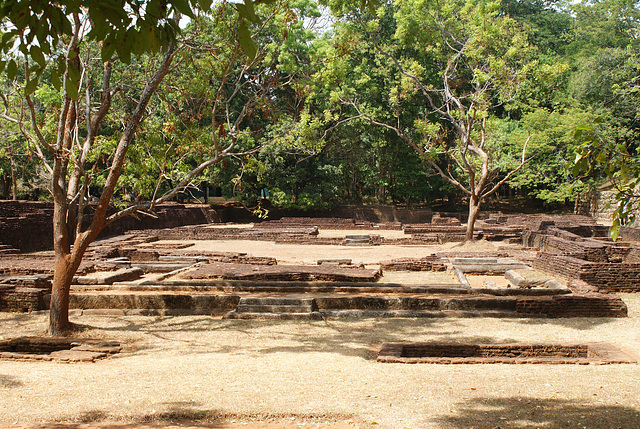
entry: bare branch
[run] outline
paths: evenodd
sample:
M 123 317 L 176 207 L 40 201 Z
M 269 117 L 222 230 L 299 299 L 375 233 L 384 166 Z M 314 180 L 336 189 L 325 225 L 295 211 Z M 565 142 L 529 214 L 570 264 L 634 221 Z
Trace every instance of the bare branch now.
M 532 156 L 526 159 L 526 149 L 530 139 L 535 135 L 529 135 L 524 143 L 521 157 L 521 161 L 517 167 L 513 169 L 501 180 L 493 187 L 483 194 L 482 193 L 482 198 L 488 197 L 494 193 L 505 183 L 512 177 L 529 161 L 534 157 Z

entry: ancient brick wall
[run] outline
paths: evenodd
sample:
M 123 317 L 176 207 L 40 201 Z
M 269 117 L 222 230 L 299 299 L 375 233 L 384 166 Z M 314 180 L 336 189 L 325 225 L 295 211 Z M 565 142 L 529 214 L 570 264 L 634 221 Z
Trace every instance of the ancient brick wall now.
M 613 242 L 581 237 L 569 232 L 558 229 L 552 229 L 540 232 L 536 231 L 525 231 L 523 234 L 523 244 L 528 247 L 536 248 L 544 252 L 565 254 L 569 254 L 592 262 L 619 262 L 626 259 L 632 248 L 628 246 L 621 245 L 617 245 Z
M 640 262 L 600 263 L 576 258 L 572 256 L 546 253 L 539 253 L 532 263 L 534 269 L 552 274 L 566 280 L 576 279 L 581 280 L 592 286 L 597 287 L 600 291 L 615 292 L 640 292 Z
M 53 204 L 44 202 L 16 201 L 0 201 L 0 244 L 7 244 L 24 252 L 26 251 L 43 250 L 52 248 L 53 225 L 52 227 Z
M 53 204 L 48 202 L 14 201 L 0 201 L 0 244 L 6 244 L 18 249 L 23 252 L 27 252 L 52 249 L 53 228 L 52 224 Z M 156 217 L 141 215 L 137 218 L 130 216 L 119 220 L 111 225 L 102 232 L 101 237 L 120 234 L 128 230 L 139 229 L 167 228 L 188 225 L 210 223 L 219 220 L 214 212 L 208 205 L 198 205 L 164 204 L 158 206 L 155 211 Z M 85 219 L 88 223 L 91 218 L 92 205 L 87 210 Z
M 627 317 L 627 306 L 618 296 L 609 294 L 603 294 L 579 295 L 571 294 L 569 295 L 557 295 L 552 297 L 518 298 L 516 305 L 516 312 L 524 316 L 547 317 L 555 318 L 560 317 Z
M 46 304 L 44 302 L 46 291 L 39 288 L 34 288 L 19 287 L 6 290 L 0 290 L 0 311 L 9 312 L 24 312 L 37 311 L 46 308 Z

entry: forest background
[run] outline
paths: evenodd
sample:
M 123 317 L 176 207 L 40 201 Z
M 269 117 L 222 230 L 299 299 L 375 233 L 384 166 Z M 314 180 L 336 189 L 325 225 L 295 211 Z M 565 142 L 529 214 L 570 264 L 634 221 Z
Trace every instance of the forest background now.
M 242 51 L 235 17 L 222 7 L 189 20 L 180 36 L 187 45 L 151 101 L 135 139 L 143 143 L 131 150 L 115 197 L 149 199 L 181 180 L 192 168 L 232 138 L 242 156 L 231 157 L 188 182 L 193 187 L 205 182 L 215 195 L 238 199 L 254 208 L 266 194 L 274 207 L 321 210 L 343 203 L 374 203 L 455 208 L 468 196 L 444 175 L 461 182 L 468 178 L 457 153 L 451 153 L 459 139 L 454 120 L 474 115 L 468 134 L 486 134 L 485 151 L 489 154 L 488 182 L 493 185 L 505 178 L 519 164 L 526 139 L 526 163 L 496 190 L 496 197 L 510 201 L 524 198 L 529 206 L 570 206 L 583 189 L 602 182 L 606 167 L 572 169 L 576 156 L 595 156 L 584 151 L 584 138 L 576 138 L 576 127 L 598 130 L 597 144 L 610 143 L 609 150 L 635 155 L 638 138 L 638 85 L 640 12 L 635 1 L 617 0 L 571 2 L 534 0 L 472 1 L 395 1 L 362 10 L 335 1 L 331 5 L 302 0 L 289 2 L 277 12 L 266 11 L 264 23 L 250 27 L 257 51 L 251 62 Z M 51 199 L 49 179 L 35 149 L 16 123 L 0 121 L 0 193 L 5 198 Z M 107 166 L 123 124 L 157 55 L 145 53 L 114 69 L 117 90 L 110 111 L 97 132 L 91 155 L 91 188 L 99 188 L 106 178 Z M 37 119 L 45 133 L 54 133 L 63 96 L 55 84 L 54 63 L 46 68 L 32 91 Z M 18 55 L 15 61 L 3 61 L 2 90 L 5 115 L 26 119 L 30 114 L 22 93 L 26 84 L 23 58 Z M 100 60 L 87 52 L 83 72 L 88 81 Z M 445 83 L 453 93 L 454 101 L 446 100 Z M 451 118 L 437 110 L 444 106 Z M 27 58 L 36 63 L 32 50 Z

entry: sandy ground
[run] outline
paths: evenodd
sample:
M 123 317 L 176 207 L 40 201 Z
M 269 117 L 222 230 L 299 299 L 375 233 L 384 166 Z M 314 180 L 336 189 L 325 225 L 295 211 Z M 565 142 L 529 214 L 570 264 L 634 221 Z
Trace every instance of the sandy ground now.
M 417 258 L 427 256 L 437 252 L 447 251 L 464 252 L 487 252 L 496 251 L 500 247 L 516 246 L 500 243 L 483 241 L 472 243 L 448 243 L 441 245 L 400 245 L 356 246 L 312 245 L 286 244 L 263 241 L 241 240 L 225 240 L 209 241 L 204 240 L 200 241 L 193 241 L 194 245 L 185 249 L 190 252 L 215 250 L 219 251 L 247 253 L 257 257 L 277 257 L 278 263 L 289 264 L 315 264 L 318 259 L 352 259 L 352 263 L 377 264 L 382 261 L 397 258 L 410 257 Z M 348 234 L 367 234 L 367 231 L 326 231 L 327 235 L 342 237 Z M 391 236 L 398 233 L 398 231 L 378 231 L 382 235 L 387 234 Z M 177 241 L 164 240 L 155 243 L 177 243 Z
M 640 428 L 640 365 L 416 365 L 376 363 L 375 358 L 381 342 L 441 340 L 492 342 L 546 342 L 579 343 L 600 341 L 612 343 L 640 355 L 640 295 L 621 295 L 631 310 L 629 319 L 584 318 L 564 319 L 404 319 L 317 321 L 264 321 L 220 320 L 204 316 L 164 317 L 77 315 L 72 320 L 87 326 L 82 336 L 117 339 L 127 344 L 125 353 L 94 363 L 68 364 L 49 362 L 0 361 L 0 426 L 49 427 L 56 423 L 79 428 L 93 428 L 118 423 L 120 428 L 164 426 L 171 424 L 232 428 L 402 428 L 481 429 L 588 428 Z M 47 314 L 22 314 L 0 313 L 0 338 L 44 334 Z M 319 255 L 322 246 L 281 246 L 277 255 L 270 248 L 260 249 L 250 242 L 218 242 L 228 251 L 249 251 L 256 256 L 271 256 L 298 261 Z M 430 249 L 379 248 L 357 248 L 357 257 L 379 261 L 383 252 L 391 252 L 390 257 L 415 256 Z

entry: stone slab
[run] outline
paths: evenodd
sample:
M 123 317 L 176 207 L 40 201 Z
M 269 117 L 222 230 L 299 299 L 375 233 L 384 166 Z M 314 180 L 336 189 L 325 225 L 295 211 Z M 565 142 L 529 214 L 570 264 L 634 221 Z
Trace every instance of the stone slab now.
M 328 265 L 316 265 L 312 266 L 296 265 L 261 266 L 218 263 L 211 263 L 181 274 L 179 277 L 183 279 L 216 279 L 255 280 L 276 280 L 295 281 L 304 280 L 376 282 L 381 275 L 381 270 L 350 268 Z

